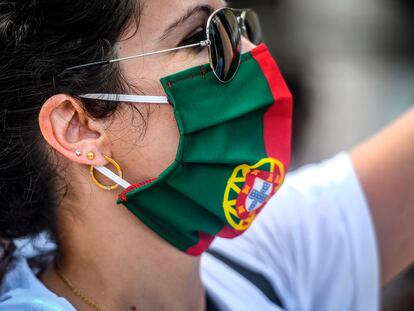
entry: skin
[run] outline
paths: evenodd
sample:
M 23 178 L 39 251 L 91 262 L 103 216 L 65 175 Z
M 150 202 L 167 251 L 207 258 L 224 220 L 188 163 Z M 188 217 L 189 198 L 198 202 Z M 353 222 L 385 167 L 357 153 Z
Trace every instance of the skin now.
M 168 244 L 157 236 L 121 205 L 115 203 L 121 189 L 106 191 L 100 189 L 90 180 L 89 165 L 109 165 L 103 155 L 110 156 L 122 166 L 125 179 L 131 183 L 138 183 L 158 176 L 174 160 L 178 144 L 179 135 L 172 109 L 169 105 L 135 105 L 144 115 L 148 115 L 147 128 L 144 133 L 142 118 L 127 103 L 122 105 L 113 120 L 93 120 L 86 115 L 77 100 L 64 94 L 59 94 L 50 98 L 44 103 L 39 118 L 39 124 L 43 135 L 61 164 L 70 190 L 58 208 L 58 235 L 59 255 L 57 260 L 61 270 L 80 291 L 108 310 L 205 310 L 205 294 L 199 275 L 200 258 L 186 255 Z M 410 189 L 414 181 L 414 144 L 408 143 L 414 140 L 414 110 L 409 112 L 389 128 L 377 136 L 352 150 L 351 156 L 369 203 L 377 234 L 383 284 L 387 282 L 411 263 L 414 257 L 414 242 L 411 221 L 414 217 L 414 192 Z M 215 8 L 223 7 L 223 2 L 216 0 L 146 0 L 144 6 L 138 33 L 126 33 L 117 46 L 120 57 L 175 47 L 187 36 L 205 23 L 207 16 L 201 13 L 194 15 L 181 26 L 170 32 L 163 40 L 159 40 L 166 28 L 195 5 L 209 5 Z M 193 66 L 208 62 L 207 51 L 184 50 L 180 52 L 127 61 L 120 63 L 123 73 L 131 83 L 146 95 L 164 95 L 159 78 Z M 52 265 L 40 276 L 44 284 L 57 294 L 66 298 L 79 310 L 93 310 L 63 285 Z M 255 47 L 243 38 L 243 50 L 247 51 Z M 89 152 L 95 152 L 95 160 L 88 160 L 85 155 Z M 104 177 L 98 175 L 102 182 L 110 184 Z M 75 154 L 76 149 L 82 151 L 81 157 Z
M 414 218 L 414 192 L 412 188 L 414 184 L 414 131 L 414 109 L 410 109 L 406 114 L 382 131 L 353 150 L 351 156 L 358 176 L 364 189 L 370 208 L 376 231 L 378 248 L 380 257 L 380 268 L 383 286 L 414 262 L 414 227 L 412 223 Z
M 170 105 L 133 104 L 146 118 L 146 131 L 143 121 L 138 112 L 124 103 L 112 120 L 93 120 L 87 116 L 76 99 L 64 94 L 59 94 L 50 98 L 44 103 L 39 116 L 39 124 L 44 137 L 56 154 L 70 190 L 58 208 L 57 240 L 59 247 L 57 262 L 63 274 L 68 277 L 78 290 L 107 310 L 205 310 L 205 294 L 199 275 L 200 258 L 186 255 L 168 244 L 145 226 L 123 206 L 115 203 L 122 190 L 105 191 L 97 187 L 92 181 L 89 174 L 90 165 L 109 165 L 103 155 L 110 156 L 120 164 L 124 172 L 124 179 L 131 183 L 138 183 L 156 177 L 172 163 L 175 157 L 179 141 L 179 131 Z M 175 47 L 184 39 L 201 29 L 207 21 L 208 14 L 199 12 L 194 14 L 181 25 L 163 36 L 164 31 L 175 21 L 198 5 L 208 5 L 214 10 L 224 6 L 222 1 L 215 0 L 191 1 L 151 0 L 144 3 L 138 31 L 126 33 L 117 44 L 118 56 L 122 57 Z M 179 52 L 131 60 L 119 63 L 124 75 L 130 83 L 146 95 L 165 95 L 160 83 L 160 78 L 188 68 L 209 62 L 207 50 L 186 49 Z M 40 277 L 46 286 L 57 294 L 66 298 L 79 310 L 94 310 L 69 290 L 58 277 L 52 264 Z M 255 46 L 243 38 L 243 53 L 251 50 Z M 107 184 L 114 183 L 97 174 L 100 181 Z M 95 154 L 95 160 L 88 160 L 86 156 L 90 151 Z M 82 152 L 81 157 L 75 154 L 76 149 Z

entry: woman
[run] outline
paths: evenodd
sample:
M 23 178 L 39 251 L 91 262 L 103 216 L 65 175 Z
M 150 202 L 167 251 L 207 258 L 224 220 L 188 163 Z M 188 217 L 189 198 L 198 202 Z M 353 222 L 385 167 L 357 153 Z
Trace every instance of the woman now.
M 226 4 L 218 0 L 182 1 L 151 0 L 29 1 L 1 1 L 0 6 L 1 70 L 0 192 L 2 200 L 0 212 L 0 237 L 6 240 L 36 236 L 44 231 L 57 245 L 52 257 L 44 256 L 37 267 L 17 251 L 11 259 L 13 244 L 5 250 L 0 310 L 372 310 L 378 309 L 379 277 L 385 284 L 412 261 L 414 250 L 411 228 L 413 194 L 409 187 L 414 178 L 413 111 L 389 129 L 348 155 L 343 154 L 318 166 L 310 167 L 289 177 L 278 193 L 289 164 L 291 96 L 273 60 L 264 45 L 254 46 L 260 39 L 254 12 L 223 9 Z M 216 236 L 238 239 L 216 239 L 209 253 L 202 256 Z

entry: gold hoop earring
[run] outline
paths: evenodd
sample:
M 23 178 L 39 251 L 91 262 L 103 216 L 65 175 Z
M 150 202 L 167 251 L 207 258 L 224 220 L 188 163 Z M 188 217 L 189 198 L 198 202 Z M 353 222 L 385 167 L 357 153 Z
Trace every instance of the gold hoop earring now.
M 90 174 L 92 179 L 96 185 L 100 188 L 104 190 L 110 191 L 115 189 L 118 188 L 119 185 L 115 183 L 116 184 L 110 185 L 106 185 L 97 180 L 96 176 L 94 174 L 94 170 L 95 170 L 94 166 L 91 165 L 90 168 Z M 105 155 L 104 154 L 104 158 L 111 164 L 116 168 L 118 175 L 121 179 L 123 176 L 123 175 L 121 167 L 116 161 L 109 157 Z

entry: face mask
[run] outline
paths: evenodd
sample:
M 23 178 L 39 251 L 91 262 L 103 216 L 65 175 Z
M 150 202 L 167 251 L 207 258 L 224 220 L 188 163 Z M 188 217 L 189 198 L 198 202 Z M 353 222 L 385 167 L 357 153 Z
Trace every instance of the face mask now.
M 212 72 L 209 65 L 195 67 L 161 79 L 169 102 L 173 107 L 180 134 L 180 140 L 175 162 L 156 179 L 128 187 L 120 196 L 118 202 L 123 204 L 137 217 L 162 238 L 183 252 L 196 256 L 204 252 L 216 236 L 232 238 L 241 234 L 247 229 L 269 200 L 282 185 L 290 160 L 292 97 L 276 64 L 265 45 L 261 45 L 249 52 L 243 55 L 238 73 L 230 83 L 223 84 L 218 81 Z

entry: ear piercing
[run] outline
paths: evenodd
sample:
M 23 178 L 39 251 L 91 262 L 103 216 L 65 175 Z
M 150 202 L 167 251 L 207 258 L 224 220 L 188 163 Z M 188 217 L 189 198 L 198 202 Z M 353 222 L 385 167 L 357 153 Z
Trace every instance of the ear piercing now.
M 95 158 L 95 154 L 93 152 L 89 152 L 87 155 L 87 159 L 90 160 L 94 160 Z
M 94 160 L 95 158 L 95 153 L 91 152 L 88 152 L 86 156 L 88 160 Z M 79 158 L 82 155 L 82 151 L 78 150 L 76 150 L 75 153 Z

